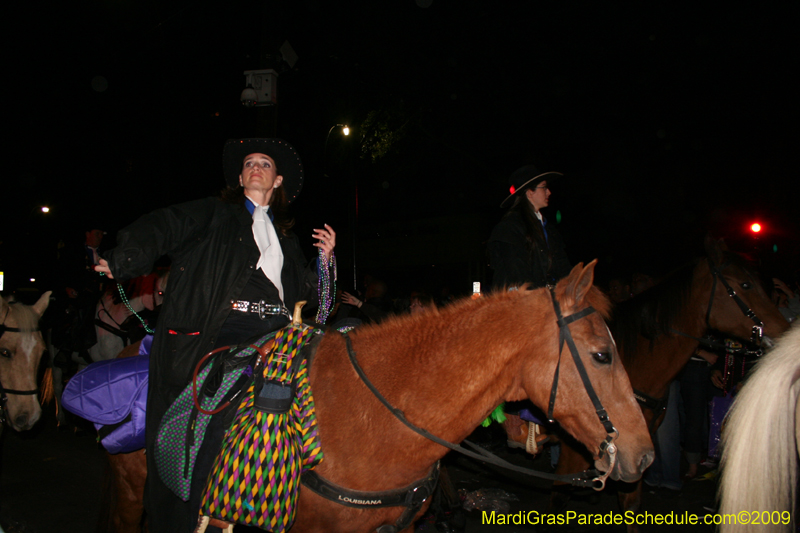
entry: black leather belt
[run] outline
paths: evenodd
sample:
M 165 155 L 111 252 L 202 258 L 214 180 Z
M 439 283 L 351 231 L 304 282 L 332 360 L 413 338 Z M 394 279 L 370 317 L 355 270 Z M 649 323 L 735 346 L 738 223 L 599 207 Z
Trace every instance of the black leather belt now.
M 232 300 L 231 302 L 233 310 L 245 313 L 256 313 L 262 321 L 270 317 L 277 316 L 284 316 L 290 319 L 292 318 L 287 308 L 282 305 L 269 304 L 262 300 L 255 302 L 240 300 Z

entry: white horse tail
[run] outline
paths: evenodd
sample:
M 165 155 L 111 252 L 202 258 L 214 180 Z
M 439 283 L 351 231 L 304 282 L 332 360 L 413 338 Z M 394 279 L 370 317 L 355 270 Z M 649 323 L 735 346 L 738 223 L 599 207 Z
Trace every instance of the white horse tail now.
M 759 532 L 764 533 L 793 531 L 796 524 L 800 523 L 795 516 L 797 498 L 799 429 L 798 422 L 800 387 L 800 327 L 795 326 L 779 339 L 775 347 L 760 360 L 733 403 L 722 437 L 723 453 L 721 464 L 722 473 L 719 491 L 721 516 L 747 512 L 748 524 L 731 524 L 729 519 L 721 527 L 721 533 Z

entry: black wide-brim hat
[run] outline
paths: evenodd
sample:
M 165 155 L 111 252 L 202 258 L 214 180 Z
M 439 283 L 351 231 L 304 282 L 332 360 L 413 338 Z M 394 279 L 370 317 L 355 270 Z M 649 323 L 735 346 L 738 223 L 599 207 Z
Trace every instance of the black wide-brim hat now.
M 539 172 L 534 165 L 526 165 L 516 170 L 509 178 L 509 182 L 511 194 L 501 203 L 500 208 L 506 208 L 514 199 L 518 195 L 527 188 L 534 186 L 540 182 L 545 180 L 552 182 L 564 175 L 558 172 Z
M 299 195 L 302 189 L 304 176 L 302 163 L 298 153 L 289 143 L 281 139 L 273 138 L 247 138 L 245 139 L 231 139 L 226 142 L 223 152 L 223 171 L 228 186 L 232 188 L 239 186 L 239 175 L 241 174 L 244 158 L 252 153 L 261 153 L 269 156 L 275 161 L 277 168 L 277 174 L 283 177 L 282 187 L 289 203 L 295 200 Z

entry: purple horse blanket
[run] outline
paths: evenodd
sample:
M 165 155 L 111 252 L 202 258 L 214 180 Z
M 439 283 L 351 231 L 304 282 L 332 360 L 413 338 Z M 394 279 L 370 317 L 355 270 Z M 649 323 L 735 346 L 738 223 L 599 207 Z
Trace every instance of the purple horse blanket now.
M 110 454 L 125 453 L 145 448 L 145 419 L 148 382 L 149 354 L 139 356 L 96 362 L 77 373 L 67 384 L 62 395 L 62 405 L 71 412 L 94 423 L 99 433 L 101 443 Z

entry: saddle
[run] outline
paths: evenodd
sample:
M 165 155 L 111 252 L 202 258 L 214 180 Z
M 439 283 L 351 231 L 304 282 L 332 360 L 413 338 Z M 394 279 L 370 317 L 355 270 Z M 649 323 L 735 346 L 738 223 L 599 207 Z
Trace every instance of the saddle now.
M 99 434 L 101 443 L 108 452 L 114 454 L 131 452 L 145 447 L 145 419 L 148 384 L 149 354 L 139 356 L 96 362 L 77 373 L 67 384 L 62 395 L 62 405 L 71 412 L 93 423 Z

